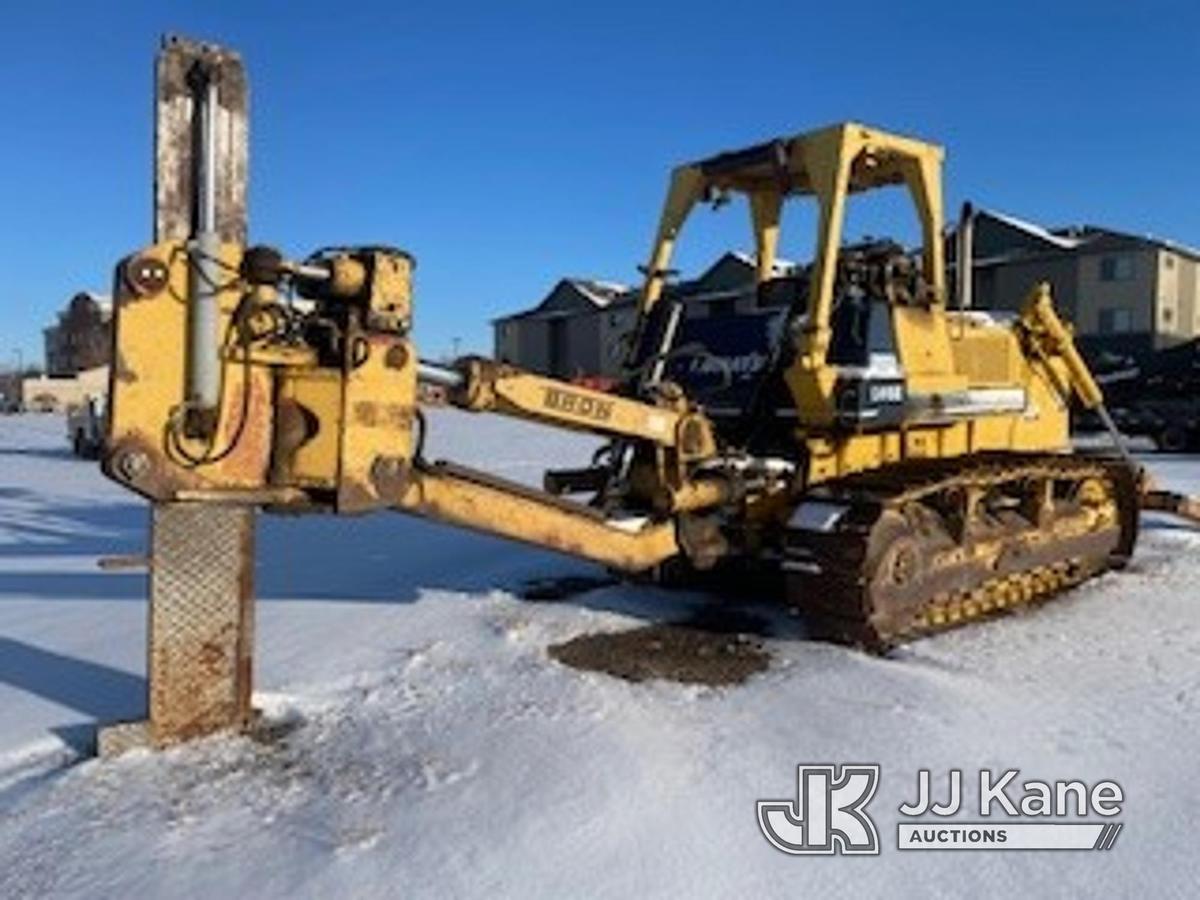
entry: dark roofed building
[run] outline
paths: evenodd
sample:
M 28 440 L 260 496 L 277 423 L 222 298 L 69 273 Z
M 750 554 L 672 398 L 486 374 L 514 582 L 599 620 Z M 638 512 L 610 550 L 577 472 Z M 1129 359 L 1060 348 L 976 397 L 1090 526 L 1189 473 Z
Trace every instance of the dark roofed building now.
M 561 377 L 597 374 L 603 372 L 603 316 L 606 310 L 631 290 L 625 285 L 579 278 L 563 278 L 535 307 L 513 315 L 494 320 L 495 355 L 498 360 L 515 364 L 530 370 Z
M 58 313 L 56 323 L 44 329 L 44 339 L 46 374 L 53 377 L 72 376 L 85 370 L 108 365 L 111 353 L 111 328 L 112 308 L 109 298 L 89 292 L 79 292 L 70 299 L 64 309 Z
M 634 325 L 640 288 L 583 278 L 563 278 L 534 308 L 493 320 L 496 359 L 527 369 L 564 378 L 618 375 L 626 354 L 629 338 Z M 696 278 L 670 284 L 664 295 L 686 300 L 686 315 L 697 317 L 753 310 L 757 306 L 754 256 L 742 253 L 726 252 Z M 784 275 L 795 269 L 792 263 L 781 260 L 776 263 L 777 274 Z
M 1017 311 L 1036 282 L 1049 281 L 1058 309 L 1073 323 L 1081 347 L 1093 360 L 1107 353 L 1126 357 L 1200 337 L 1200 251 L 1168 240 L 1088 225 L 1053 230 L 997 211 L 979 210 L 976 215 L 974 232 L 973 305 L 985 309 Z M 564 378 L 620 375 L 635 321 L 639 288 L 583 278 L 563 278 L 534 308 L 494 320 L 496 358 L 527 369 Z M 748 254 L 727 251 L 696 278 L 674 282 L 666 288 L 665 297 L 683 300 L 687 320 L 763 311 L 755 284 L 755 258 Z M 780 260 L 775 275 L 803 275 L 803 268 Z M 947 256 L 953 272 L 954 241 L 950 239 Z
M 1094 358 L 1107 352 L 1123 355 L 1174 345 L 1200 335 L 1200 251 L 1168 240 L 1090 225 L 1050 229 L 994 211 L 980 210 L 976 216 L 974 242 L 973 306 L 1011 311 L 1019 308 L 1029 291 L 1038 281 L 1049 281 L 1057 307 L 1073 323 L 1082 349 Z

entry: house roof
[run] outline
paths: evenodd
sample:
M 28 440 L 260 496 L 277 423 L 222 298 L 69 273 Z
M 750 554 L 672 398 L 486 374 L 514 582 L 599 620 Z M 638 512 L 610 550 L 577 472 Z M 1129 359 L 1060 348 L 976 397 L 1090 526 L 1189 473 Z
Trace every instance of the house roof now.
M 103 321 L 110 321 L 113 311 L 113 303 L 110 295 L 85 290 L 78 291 L 70 297 L 63 309 L 58 311 L 52 324 L 44 328 L 43 331 L 51 331 L 59 327 L 66 319 L 73 303 L 79 298 L 83 298 L 95 305 L 99 312 Z
M 588 307 L 598 311 L 605 309 L 627 295 L 632 297 L 632 288 L 616 282 L 587 278 L 567 277 L 559 280 L 543 298 L 534 306 L 525 310 L 492 319 L 492 323 L 535 318 L 556 318 L 570 315 Z M 564 288 L 567 294 L 564 303 Z
M 1162 248 L 1200 262 L 1200 250 L 1181 243 L 1147 234 L 1142 235 L 1089 224 L 1052 228 L 1047 228 L 1017 217 L 991 209 L 979 209 L 979 214 L 1008 227 L 1033 240 L 1034 246 L 1015 244 L 1010 248 L 978 255 L 975 260 L 976 265 L 996 265 L 1018 258 L 1038 257 L 1044 253 L 1079 252 L 1100 252 L 1125 248 L 1131 245 Z
M 1085 246 L 1090 244 L 1103 245 L 1136 243 L 1141 245 L 1158 247 L 1200 262 L 1200 250 L 1185 244 L 1150 234 L 1138 234 L 1089 225 L 1082 228 L 1090 237 L 1081 244 Z
M 567 305 L 561 302 L 564 285 L 571 291 L 571 297 L 587 303 L 597 311 L 612 308 L 624 308 L 636 303 L 641 289 L 617 282 L 589 278 L 567 277 L 559 280 L 537 305 L 522 311 L 494 318 L 492 324 L 534 318 L 556 318 L 574 314 L 585 307 Z M 697 277 L 676 282 L 667 286 L 665 293 L 669 296 L 679 297 L 720 299 L 737 294 L 726 287 L 715 287 L 708 282 L 724 267 L 733 262 L 745 271 L 746 286 L 752 284 L 757 263 L 755 254 L 728 250 L 720 256 Z M 797 264 L 787 259 L 776 259 L 772 272 L 777 276 L 786 275 L 797 269 Z
M 775 275 L 785 275 L 795 270 L 798 266 L 798 264 L 790 260 L 777 257 L 774 261 L 772 268 Z M 724 255 L 733 257 L 744 263 L 752 269 L 757 269 L 757 255 L 740 251 L 734 251 Z
M 630 286 L 615 282 L 581 278 L 566 278 L 568 282 L 597 308 L 605 308 L 619 296 L 630 291 Z
M 982 214 L 1000 222 L 1039 240 L 1043 241 L 1061 249 L 1073 249 L 1081 243 L 1082 239 L 1062 234 L 1011 215 L 994 210 L 979 210 L 978 214 Z
M 102 311 L 111 312 L 112 308 L 112 300 L 111 296 L 107 294 L 103 294 L 88 290 L 78 292 L 72 296 L 72 300 L 80 296 L 85 297 L 98 306 Z
M 1200 248 L 1195 247 L 1177 242 L 1172 240 L 1157 238 L 1152 235 L 1148 235 L 1147 239 L 1157 243 L 1173 252 L 1183 255 L 1195 260 L 1200 260 Z

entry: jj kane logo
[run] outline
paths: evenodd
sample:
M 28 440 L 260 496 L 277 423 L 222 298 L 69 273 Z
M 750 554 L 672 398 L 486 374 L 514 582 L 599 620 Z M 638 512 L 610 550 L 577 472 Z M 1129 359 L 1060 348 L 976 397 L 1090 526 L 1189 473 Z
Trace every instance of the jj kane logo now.
M 795 855 L 836 853 L 874 855 L 879 853 L 879 841 L 875 824 L 865 810 L 878 785 L 880 769 L 878 765 L 842 765 L 839 773 L 834 765 L 800 765 L 797 774 L 797 801 L 758 801 L 758 826 L 773 846 L 786 853 Z
M 1012 769 L 997 773 L 983 769 L 978 776 L 978 815 L 985 821 L 962 821 L 954 818 L 965 809 L 962 770 L 949 770 L 944 794 L 935 798 L 934 780 L 929 769 L 918 770 L 916 800 L 899 805 L 901 819 L 897 827 L 897 848 L 902 850 L 1007 849 L 1110 850 L 1114 845 L 1124 825 L 1113 821 L 1080 821 L 1094 817 L 1110 820 L 1121 813 L 1125 793 L 1115 781 L 1100 781 L 1091 786 L 1081 781 L 1018 781 L 1019 770 Z M 880 784 L 879 765 L 802 764 L 798 767 L 795 799 L 758 801 L 758 827 L 772 846 L 789 855 L 823 854 L 876 855 L 881 851 L 877 828 L 867 809 Z

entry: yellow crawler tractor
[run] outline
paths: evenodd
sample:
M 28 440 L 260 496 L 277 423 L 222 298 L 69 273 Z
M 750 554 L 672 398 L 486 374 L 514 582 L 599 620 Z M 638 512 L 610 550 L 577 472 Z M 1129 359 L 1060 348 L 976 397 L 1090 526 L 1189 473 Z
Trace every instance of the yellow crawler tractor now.
M 327 249 L 294 262 L 270 247 L 244 245 L 244 170 L 235 161 L 245 135 L 240 60 L 215 48 L 176 44 L 174 61 L 160 62 L 160 144 L 185 103 L 199 142 L 177 192 L 160 171 L 158 240 L 118 264 L 115 292 L 115 349 L 105 473 L 156 503 L 153 591 L 161 623 L 212 585 L 211 570 L 185 577 L 189 560 L 222 542 L 245 554 L 245 510 L 352 513 L 393 508 L 584 557 L 629 573 L 679 568 L 702 573 L 744 567 L 780 573 L 784 601 L 802 608 L 816 634 L 873 648 L 1039 599 L 1127 561 L 1137 537 L 1142 474 L 1122 451 L 1104 457 L 1073 452 L 1068 427 L 1070 401 L 1103 410 L 1101 395 L 1042 284 L 1009 321 L 955 305 L 947 296 L 940 147 L 850 122 L 703 159 L 674 170 L 645 273 L 626 381 L 615 394 L 592 390 L 475 357 L 441 367 L 422 362 L 412 338 L 411 257 L 400 249 L 372 246 Z M 756 250 L 758 306 L 775 314 L 775 338 L 736 404 L 693 394 L 680 360 L 679 336 L 690 313 L 668 286 L 673 248 L 696 205 L 746 196 Z M 425 424 L 417 402 L 420 381 L 441 385 L 453 405 L 600 435 L 610 442 L 591 467 L 547 473 L 543 491 L 422 455 Z M 922 250 L 915 256 L 887 243 L 844 247 L 845 210 L 860 194 L 890 186 L 906 188 L 921 226 Z M 818 227 L 811 266 L 781 276 L 775 264 L 783 203 L 814 203 Z M 151 667 L 177 665 L 168 637 Z

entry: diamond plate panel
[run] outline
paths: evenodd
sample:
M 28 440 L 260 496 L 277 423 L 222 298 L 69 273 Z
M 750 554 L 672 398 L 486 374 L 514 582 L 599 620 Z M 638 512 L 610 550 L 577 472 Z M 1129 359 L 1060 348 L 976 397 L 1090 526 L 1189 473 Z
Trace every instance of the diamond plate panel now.
M 152 516 L 149 649 L 150 723 L 155 743 L 171 743 L 223 729 L 242 727 L 249 722 L 253 639 L 253 597 L 254 511 L 247 508 L 195 503 L 156 503 Z

